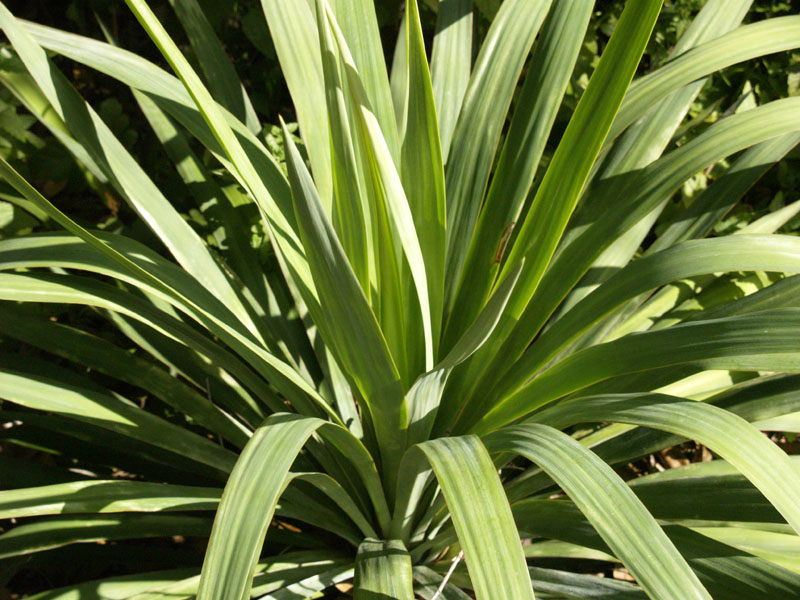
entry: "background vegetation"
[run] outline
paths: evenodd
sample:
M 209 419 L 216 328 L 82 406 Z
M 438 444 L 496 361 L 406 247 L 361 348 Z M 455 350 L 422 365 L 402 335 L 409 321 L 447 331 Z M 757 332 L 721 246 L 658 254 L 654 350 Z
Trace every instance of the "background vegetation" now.
M 135 223 L 135 215 L 107 189 L 105 207 L 84 194 L 87 186 L 95 185 L 78 167 L 65 149 L 3 89 L 0 93 L 0 152 L 27 178 L 56 199 L 69 215 L 82 215 L 84 225 L 102 226 L 120 232 L 134 226 L 137 235 L 148 235 L 146 229 Z M 279 114 L 288 122 L 294 121 L 292 104 L 263 15 L 260 0 L 200 1 L 247 89 L 254 90 L 254 107 L 264 123 L 273 124 L 262 134 L 274 147 L 280 145 L 277 124 Z M 794 51 L 767 56 L 725 69 L 711 76 L 698 97 L 687 121 L 687 132 L 673 141 L 676 145 L 686 142 L 724 115 L 781 98 L 800 94 L 800 52 Z M 175 172 L 144 120 L 128 88 L 116 81 L 59 56 L 55 61 L 73 80 L 84 97 L 92 103 L 115 133 L 130 146 L 152 178 L 180 206 L 183 186 L 177 185 Z M 120 45 L 158 64 L 166 65 L 155 47 L 130 18 L 123 0 L 69 0 L 62 3 L 66 10 L 52 10 L 52 3 L 16 1 L 7 4 L 18 17 L 94 37 L 103 37 L 98 18 L 109 26 Z M 754 186 L 717 230 L 726 234 L 800 196 L 800 149 L 795 148 Z M 624 6 L 623 0 L 600 0 L 594 14 L 566 97 L 565 108 L 573 109 Z M 663 62 L 702 4 L 704 0 L 666 1 L 640 68 L 640 74 Z M 401 0 L 375 2 L 386 56 L 392 56 L 402 14 Z M 756 0 L 744 23 L 798 13 L 798 7 L 790 0 Z M 684 207 L 726 169 L 728 161 L 694 177 L 673 200 L 676 207 Z M 0 233 L 11 234 L 39 226 L 6 203 L 0 206 Z M 155 13 L 167 17 L 164 21 L 173 40 L 186 39 L 166 0 L 152 2 Z M 421 16 L 428 46 L 435 27 L 435 13 L 423 3 Z M 570 113 L 564 110 L 553 129 L 562 132 Z M 782 228 L 781 233 L 800 229 L 800 216 Z M 182 199 L 190 223 L 202 218 L 190 212 L 191 201 Z M 486 31 L 488 12 L 475 21 L 475 29 Z M 678 211 L 667 209 L 660 220 L 666 224 Z M 552 136 L 545 154 L 551 154 L 559 138 Z M 191 57 L 192 51 L 187 41 L 181 48 Z

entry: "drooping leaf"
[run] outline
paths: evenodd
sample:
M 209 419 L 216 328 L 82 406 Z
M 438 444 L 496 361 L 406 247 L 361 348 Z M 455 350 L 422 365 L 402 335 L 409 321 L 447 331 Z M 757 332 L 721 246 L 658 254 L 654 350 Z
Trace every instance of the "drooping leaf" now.
M 532 460 L 555 479 L 589 520 L 617 557 L 621 559 L 650 597 L 668 599 L 679 598 L 707 598 L 711 597 L 654 519 L 625 484 L 606 463 L 567 435 L 551 427 L 534 424 L 525 424 L 500 430 L 487 439 L 487 448 L 494 452 L 513 452 Z
M 693 439 L 707 446 L 733 465 L 763 493 L 796 531 L 800 530 L 800 510 L 795 499 L 796 491 L 800 491 L 800 476 L 789 457 L 744 420 L 720 408 L 703 403 L 656 395 L 584 398 L 563 403 L 539 414 L 536 419 L 559 425 L 579 419 L 626 422 L 664 430 Z M 581 417 L 574 416 L 579 403 Z

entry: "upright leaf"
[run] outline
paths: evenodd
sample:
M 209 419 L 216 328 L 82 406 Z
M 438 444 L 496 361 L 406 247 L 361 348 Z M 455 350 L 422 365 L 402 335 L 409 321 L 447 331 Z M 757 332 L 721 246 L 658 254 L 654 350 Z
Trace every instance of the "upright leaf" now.
M 390 149 L 367 97 L 361 79 L 343 36 L 334 18 L 329 11 L 328 16 L 344 64 L 352 103 L 356 108 L 356 121 L 362 145 L 363 159 L 366 163 L 378 196 L 382 201 L 391 229 L 392 236 L 400 246 L 413 282 L 419 307 L 423 332 L 422 344 L 423 368 L 428 370 L 432 367 L 434 358 L 433 349 L 432 321 L 427 280 L 427 271 L 413 217 L 397 170 L 392 160 Z M 412 332 L 406 331 L 406 342 L 408 346 L 419 345 L 419 338 Z M 391 248 L 390 240 L 378 240 L 378 244 Z M 393 310 L 402 311 L 397 305 Z
M 505 277 L 513 266 L 523 257 L 530 258 L 522 272 L 520 283 L 512 299 L 510 314 L 512 318 L 518 317 L 540 280 L 579 197 L 582 188 L 630 83 L 661 8 L 661 1 L 644 3 L 632 3 L 627 5 L 569 124 L 534 199 L 501 275 Z
M 399 600 L 413 600 L 414 596 L 412 578 L 411 559 L 403 543 L 399 540 L 377 540 L 368 538 L 362 542 L 358 549 L 354 583 L 354 599 L 359 600 L 377 600 L 381 598 L 391 598 Z
M 431 432 L 447 381 L 454 368 L 469 358 L 488 338 L 499 320 L 517 280 L 519 268 L 516 275 L 505 280 L 497 289 L 478 317 L 444 359 L 439 362 L 434 369 L 420 376 L 409 391 L 407 397 L 409 416 L 409 445 L 425 441 Z
M 328 0 L 331 6 L 360 76 L 367 97 L 372 108 L 395 164 L 399 164 L 400 148 L 386 64 L 373 0 Z
M 614 201 L 620 188 L 624 188 L 628 179 L 635 179 L 638 170 L 645 167 L 662 154 L 707 80 L 699 80 L 675 92 L 662 100 L 622 134 L 595 173 L 595 179 L 613 181 L 613 185 L 589 186 L 581 209 L 595 214 Z M 560 308 L 562 314 L 619 268 L 630 261 L 668 201 L 665 196 L 661 203 L 627 232 L 616 240 L 596 259 L 594 266 L 562 304 Z M 753 0 L 714 0 L 705 4 L 700 12 L 692 21 L 670 53 L 670 58 L 680 55 L 698 44 L 728 32 L 738 27 Z
M 412 483 L 425 470 L 424 461 L 429 462 L 442 489 L 461 546 L 463 550 L 477 600 L 487 600 L 500 597 L 511 600 L 532 600 L 534 596 L 519 538 L 499 477 L 485 448 L 477 437 L 466 436 L 427 441 L 412 448 L 406 456 L 399 483 L 393 529 L 394 533 L 408 535 L 413 524 L 408 520 L 413 494 L 419 490 Z
M 354 382 L 371 414 L 381 449 L 387 483 L 391 482 L 406 443 L 407 413 L 400 378 L 379 327 L 322 206 L 310 175 L 307 171 L 295 146 L 284 127 L 284 140 L 287 150 L 287 160 L 301 238 L 305 247 L 315 284 L 320 294 L 321 307 L 332 332 L 332 338 L 326 341 L 333 348 L 346 373 Z
M 405 120 L 401 156 L 401 179 L 411 212 L 425 264 L 430 307 L 434 357 L 438 355 L 438 346 L 440 335 L 443 306 L 444 278 L 444 257 L 446 246 L 445 186 L 442 153 L 437 121 L 437 114 L 423 37 L 416 0 L 406 2 L 405 31 L 407 39 L 405 72 L 407 78 L 404 116 Z
M 328 124 L 325 106 L 325 88 L 314 11 L 306 0 L 287 3 L 280 0 L 262 0 L 261 3 L 284 77 L 291 93 L 301 133 L 307 149 L 320 196 L 326 209 L 330 210 L 332 197 L 331 148 L 328 138 Z
M 170 4 L 175 11 L 187 35 L 204 73 L 210 89 L 219 102 L 241 121 L 254 133 L 259 133 L 261 128 L 249 97 L 243 85 L 240 81 L 229 58 L 197 0 L 170 0 Z
M 472 385 L 491 360 L 502 355 L 504 361 L 511 354 L 498 352 L 506 337 L 511 333 L 540 282 L 580 195 L 582 189 L 637 67 L 661 7 L 661 1 L 628 3 L 624 11 L 551 161 L 500 276 L 501 281 L 524 257 L 526 262 L 505 313 L 489 341 L 470 361 L 470 370 L 461 381 L 457 394 L 466 395 L 469 401 Z M 452 412 L 440 418 L 442 428 L 451 424 L 456 415 Z M 466 412 L 477 412 L 469 407 Z M 449 228 L 448 235 L 456 233 Z
M 431 57 L 431 76 L 434 100 L 437 111 L 443 161 L 447 162 L 452 138 L 470 77 L 472 58 L 472 32 L 473 28 L 472 7 L 472 0 L 442 0 L 439 5 Z
M 487 34 L 473 70 L 453 136 L 447 162 L 447 239 L 445 306 L 449 306 L 463 263 L 483 198 L 500 135 L 521 70 L 538 31 L 550 7 L 551 0 L 509 0 L 503 3 Z
M 367 299 L 371 298 L 375 278 L 374 237 L 368 199 L 364 197 L 362 177 L 357 162 L 357 151 L 351 125 L 352 118 L 348 111 L 345 83 L 338 54 L 326 19 L 320 17 L 317 21 L 325 86 L 332 153 L 332 173 L 334 193 L 331 215 L 332 223 L 353 270 Z M 321 0 L 316 1 L 317 14 L 325 14 Z
M 581 46 L 592 9 L 592 3 L 566 0 L 556 0 L 542 28 L 542 32 L 536 44 L 528 71 L 500 157 L 471 241 L 455 295 L 448 309 L 449 320 L 444 345 L 449 346 L 449 340 L 458 334 L 478 311 L 488 295 L 505 253 L 505 249 L 531 186 L 570 77 L 571 72 Z

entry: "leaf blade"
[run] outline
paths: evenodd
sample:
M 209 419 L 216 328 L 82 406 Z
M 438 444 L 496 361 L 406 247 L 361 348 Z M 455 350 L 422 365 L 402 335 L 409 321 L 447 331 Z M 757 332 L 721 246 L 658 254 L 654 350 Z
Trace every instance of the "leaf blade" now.
M 487 439 L 487 447 L 492 451 L 512 451 L 533 461 L 550 474 L 570 496 L 608 545 L 630 570 L 649 597 L 665 600 L 677 598 L 711 598 L 678 551 L 638 499 L 605 462 L 565 434 L 551 427 L 533 424 L 503 428 Z

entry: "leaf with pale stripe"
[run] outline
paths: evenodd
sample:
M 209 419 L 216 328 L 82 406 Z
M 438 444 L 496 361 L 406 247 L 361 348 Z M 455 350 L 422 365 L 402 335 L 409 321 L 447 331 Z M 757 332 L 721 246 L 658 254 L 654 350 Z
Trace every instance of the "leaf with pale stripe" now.
M 287 150 L 287 161 L 301 236 L 305 247 L 315 284 L 320 293 L 321 305 L 332 331 L 332 339 L 326 340 L 337 356 L 347 374 L 355 383 L 371 414 L 382 445 L 381 450 L 385 468 L 391 473 L 390 465 L 399 463 L 399 454 L 406 446 L 407 412 L 400 378 L 381 331 L 322 206 L 311 179 L 296 148 L 284 128 L 284 139 Z
M 298 454 L 312 434 L 325 424 L 321 420 L 277 413 L 271 417 L 256 431 L 239 458 L 227 482 L 214 523 L 204 562 L 197 596 L 199 600 L 248 600 L 257 561 L 278 500 L 291 479 L 289 470 Z
M 217 488 L 208 488 L 192 486 L 181 486 L 137 481 L 101 480 L 89 480 L 4 491 L 0 491 L 0 518 L 5 519 L 45 515 L 81 513 L 196 511 L 216 510 L 222 490 Z

